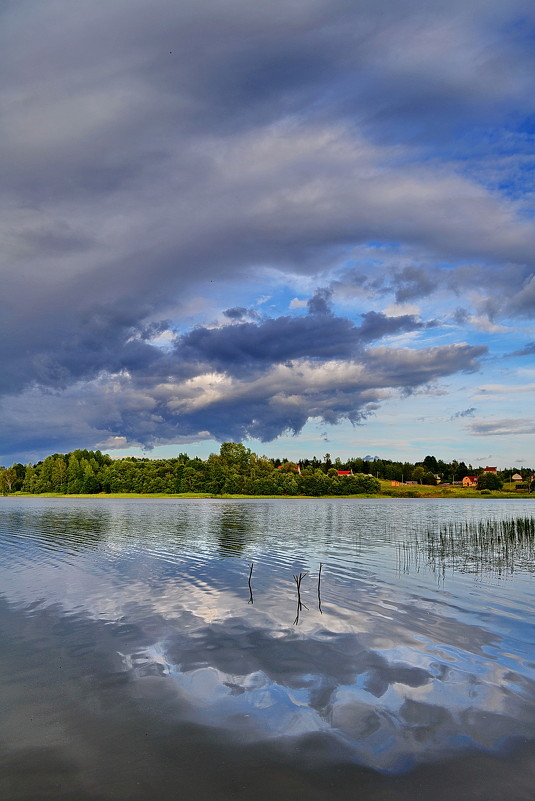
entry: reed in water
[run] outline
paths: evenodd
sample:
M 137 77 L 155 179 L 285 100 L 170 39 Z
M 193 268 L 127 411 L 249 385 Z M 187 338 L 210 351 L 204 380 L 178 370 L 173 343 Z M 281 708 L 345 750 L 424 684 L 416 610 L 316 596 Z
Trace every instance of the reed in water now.
M 520 567 L 535 573 L 535 517 L 517 517 L 505 519 L 492 519 L 473 521 L 453 522 L 441 525 L 439 529 L 428 529 L 422 532 L 415 532 L 413 539 L 398 546 L 398 557 L 401 569 L 406 573 L 420 570 L 425 565 L 434 571 L 444 573 L 447 568 L 465 572 L 487 572 L 499 574 L 511 572 Z

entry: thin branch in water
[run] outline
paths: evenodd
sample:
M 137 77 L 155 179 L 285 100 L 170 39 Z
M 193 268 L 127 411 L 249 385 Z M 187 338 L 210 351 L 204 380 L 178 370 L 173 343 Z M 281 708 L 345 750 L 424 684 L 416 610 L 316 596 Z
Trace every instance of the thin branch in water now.
M 308 607 L 301 601 L 301 597 L 300 590 L 302 579 L 309 573 L 305 572 L 305 573 L 294 574 L 293 577 L 297 587 L 297 610 L 296 617 L 294 620 L 294 625 L 298 625 L 300 613 L 304 607 L 308 612 Z
M 323 563 L 320 562 L 319 568 L 318 579 L 317 591 L 318 599 L 318 608 L 320 612 L 320 614 L 323 614 L 321 604 L 321 575 L 322 571 Z
M 254 563 L 251 563 L 250 566 L 249 576 L 248 579 L 248 583 L 250 595 L 248 603 L 253 605 L 254 601 L 253 594 L 252 590 L 251 579 L 253 571 Z

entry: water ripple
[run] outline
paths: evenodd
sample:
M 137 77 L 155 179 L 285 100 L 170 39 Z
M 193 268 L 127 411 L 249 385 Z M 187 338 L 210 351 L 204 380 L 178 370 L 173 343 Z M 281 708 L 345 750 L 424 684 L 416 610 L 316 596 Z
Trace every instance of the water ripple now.
M 79 704 L 112 704 L 119 695 L 131 714 L 140 697 L 153 714 L 180 725 L 216 726 L 238 742 L 277 741 L 282 737 L 328 737 L 346 762 L 390 774 L 474 748 L 496 753 L 516 738 L 535 739 L 535 678 L 534 631 L 530 616 L 535 598 L 533 575 L 521 561 L 512 573 L 465 569 L 467 565 L 430 563 L 424 541 L 421 552 L 414 536 L 422 527 L 439 526 L 443 517 L 474 519 L 478 511 L 469 503 L 394 504 L 390 502 L 140 502 L 13 502 L 10 498 L 0 517 L 0 620 L 10 645 L 0 665 L 0 686 L 14 688 L 19 680 L 38 687 L 63 683 Z

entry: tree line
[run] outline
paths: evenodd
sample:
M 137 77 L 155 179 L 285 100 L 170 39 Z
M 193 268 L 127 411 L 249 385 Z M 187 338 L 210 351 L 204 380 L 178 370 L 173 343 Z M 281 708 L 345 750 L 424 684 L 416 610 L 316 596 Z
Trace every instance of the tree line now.
M 362 474 L 339 477 L 336 469 L 326 470 L 311 464 L 301 466 L 286 460 L 274 460 L 259 456 L 240 443 L 222 443 L 219 454 L 212 454 L 205 460 L 182 453 L 175 458 L 159 459 L 128 457 L 115 460 L 99 451 L 76 450 L 66 454 L 54 454 L 35 464 L 23 465 L 19 463 L 0 470 L 0 487 L 4 494 L 13 492 L 75 494 L 119 493 L 191 493 L 265 495 L 329 495 L 372 494 L 380 491 L 380 484 L 374 477 Z
M 227 442 L 221 445 L 219 454 L 212 454 L 205 460 L 182 453 L 173 458 L 159 459 L 128 457 L 115 460 L 98 450 L 77 450 L 64 454 L 54 454 L 34 464 L 16 463 L 7 468 L 0 468 L 0 492 L 6 494 L 14 492 L 76 494 L 119 493 L 167 493 L 172 494 L 196 492 L 215 494 L 278 495 L 330 495 L 373 494 L 380 491 L 379 479 L 435 484 L 439 481 L 461 481 L 464 476 L 481 474 L 483 470 L 455 461 L 448 463 L 429 455 L 420 463 L 398 462 L 389 460 L 353 458 L 343 461 L 327 454 L 321 459 L 314 458 L 291 462 L 286 459 L 271 459 L 257 455 L 240 443 Z M 504 470 L 498 477 L 502 481 L 508 476 Z M 526 469 L 521 472 L 527 477 L 531 471 Z M 349 475 L 339 475 L 344 470 Z

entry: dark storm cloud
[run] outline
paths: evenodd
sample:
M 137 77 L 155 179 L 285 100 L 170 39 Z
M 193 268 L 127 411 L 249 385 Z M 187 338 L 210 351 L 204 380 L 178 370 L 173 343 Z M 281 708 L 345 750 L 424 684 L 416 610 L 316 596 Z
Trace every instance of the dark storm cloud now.
M 488 350 L 485 346 L 460 345 L 442 346 L 418 350 L 404 349 L 390 349 L 383 346 L 372 349 L 367 354 L 366 365 L 381 375 L 385 386 L 397 386 L 408 392 L 417 387 L 430 383 L 443 376 L 454 374 L 458 372 L 468 373 L 477 371 L 480 367 L 478 359 L 485 355 Z
M 371 341 L 379 339 L 385 336 L 389 336 L 407 332 L 436 327 L 437 322 L 433 320 L 425 322 L 420 321 L 415 315 L 408 314 L 395 316 L 387 316 L 382 313 L 371 311 L 362 315 L 363 322 L 359 329 L 360 335 L 364 341 Z
M 434 280 L 429 271 L 415 267 L 406 267 L 395 275 L 394 279 L 397 286 L 395 296 L 397 301 L 402 303 L 429 296 L 436 288 L 436 280 Z
M 330 307 L 329 303 L 332 296 L 332 291 L 328 289 L 318 289 L 312 297 L 307 303 L 308 310 L 310 314 L 330 314 Z
M 61 390 L 78 379 L 92 379 L 101 372 L 135 371 L 144 369 L 159 358 L 160 351 L 146 342 L 163 329 L 164 323 L 141 324 L 133 311 L 119 305 L 104 304 L 84 312 L 80 304 L 61 309 L 61 297 L 33 317 L 31 308 L 26 310 L 24 318 L 27 325 L 22 326 L 16 344 L 11 339 L 0 342 L 0 355 L 3 367 L 0 377 L 0 391 L 7 393 L 19 392 L 31 384 Z
M 188 377 L 197 374 L 200 369 L 224 371 L 230 375 L 245 376 L 249 370 L 256 370 L 302 358 L 323 360 L 349 358 L 356 355 L 365 344 L 388 336 L 432 327 L 434 322 L 424 322 L 411 315 L 391 317 L 373 311 L 362 315 L 363 323 L 357 327 L 348 318 L 337 317 L 322 307 L 322 293 L 317 293 L 309 304 L 311 313 L 304 317 L 282 317 L 255 322 L 238 322 L 219 328 L 197 327 L 176 339 L 173 351 L 167 352 L 149 342 L 166 328 L 166 322 L 139 326 L 131 314 L 119 308 L 107 308 L 79 320 L 75 334 L 68 336 L 55 347 L 47 344 L 45 332 L 41 349 L 34 349 L 31 359 L 18 363 L 13 359 L 11 343 L 4 343 L 4 366 L 2 381 L 6 392 L 12 393 L 32 384 L 55 390 L 64 389 L 70 384 L 83 379 L 92 380 L 101 373 L 118 373 L 125 370 L 140 382 L 154 382 L 166 375 Z M 236 307 L 225 312 L 230 319 L 239 321 L 248 311 Z
M 382 400 L 392 392 L 408 393 L 459 371 L 470 372 L 478 369 L 478 358 L 485 353 L 486 347 L 446 346 L 417 351 L 380 347 L 364 352 L 361 360 L 316 362 L 302 361 L 291 366 L 282 364 L 266 370 L 257 377 L 229 379 L 222 381 L 205 379 L 182 386 L 178 395 L 172 386 L 160 390 L 156 407 L 149 412 L 152 417 L 155 413 L 169 430 L 169 436 L 178 430 L 186 435 L 207 429 L 217 440 L 253 438 L 268 441 L 285 432 L 298 433 L 309 418 L 319 418 L 332 425 L 345 419 L 358 423 L 378 408 Z M 131 431 L 139 432 L 140 426 L 135 422 Z M 142 417 L 146 419 L 146 411 L 142 408 Z
M 126 374 L 78 384 L 59 394 L 44 394 L 35 389 L 14 400 L 5 399 L 2 408 L 1 438 L 6 462 L 19 441 L 19 452 L 35 457 L 30 443 L 35 439 L 43 450 L 60 450 L 59 443 L 72 437 L 78 446 L 94 444 L 109 448 L 133 444 L 150 447 L 167 442 L 177 443 L 209 438 L 238 440 L 251 437 L 266 441 L 284 433 L 298 433 L 310 418 L 318 418 L 332 425 L 346 419 L 357 424 L 378 409 L 382 401 L 394 394 L 409 394 L 417 389 L 421 391 L 447 375 L 478 370 L 478 360 L 487 350 L 482 347 L 455 345 L 416 350 L 391 348 L 383 346 L 363 350 L 358 359 L 312 361 L 303 359 L 292 364 L 264 365 L 263 369 L 240 375 L 213 372 L 209 366 L 186 378 L 172 377 L 156 361 L 154 372 L 132 377 Z
M 233 307 L 223 311 L 224 316 L 233 321 L 242 320 L 243 318 L 248 316 L 248 310 L 243 307 Z
M 335 316 L 329 310 L 324 291 L 315 294 L 308 304 L 309 314 L 303 317 L 280 317 L 257 323 L 240 323 L 218 328 L 198 327 L 177 339 L 175 356 L 179 363 L 200 363 L 208 368 L 224 371 L 231 375 L 244 375 L 253 370 L 302 358 L 322 360 L 351 358 L 356 356 L 366 344 L 392 335 L 421 330 L 433 326 L 433 322 L 424 323 L 413 315 L 389 317 L 381 313 L 371 312 L 362 315 L 363 321 L 360 326 L 354 325 L 349 319 Z

